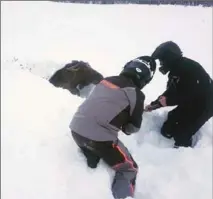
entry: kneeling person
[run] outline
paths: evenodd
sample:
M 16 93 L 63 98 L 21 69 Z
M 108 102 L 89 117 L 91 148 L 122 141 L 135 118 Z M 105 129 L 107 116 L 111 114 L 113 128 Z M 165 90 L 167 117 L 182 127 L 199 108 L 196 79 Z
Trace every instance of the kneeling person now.
M 88 166 L 95 169 L 100 159 L 103 159 L 110 167 L 116 171 L 112 186 L 112 191 L 114 198 L 125 198 L 129 196 L 133 197 L 138 169 L 138 167 L 128 150 L 118 138 L 118 132 L 121 131 L 128 135 L 138 132 L 141 126 L 144 103 L 145 96 L 141 90 L 143 87 L 151 81 L 156 65 L 155 61 L 150 57 L 144 56 L 131 61 L 126 64 L 122 72 L 117 76 L 106 77 L 95 87 L 93 91 L 77 110 L 70 124 L 72 135 L 76 143 L 86 157 Z

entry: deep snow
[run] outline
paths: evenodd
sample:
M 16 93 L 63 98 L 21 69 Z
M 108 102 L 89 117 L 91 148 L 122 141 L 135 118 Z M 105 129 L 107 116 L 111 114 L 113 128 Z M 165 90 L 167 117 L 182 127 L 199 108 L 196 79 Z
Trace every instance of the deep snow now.
M 94 5 L 62 4 L 50 2 L 1 2 L 1 98 L 1 181 L 2 199 L 98 199 L 112 199 L 110 185 L 114 173 L 101 162 L 97 170 L 92 170 L 86 167 L 85 163 L 70 135 L 69 123 L 76 109 L 84 99 L 79 98 L 60 88 L 56 88 L 47 81 L 48 77 L 56 70 L 73 59 L 81 59 L 87 61 L 96 69 L 104 74 L 104 76 L 117 74 L 125 63 L 131 59 L 141 55 L 151 54 L 155 47 L 161 43 L 170 39 L 178 43 L 183 50 L 184 55 L 199 61 L 212 77 L 212 8 L 172 6 L 118 5 Z M 140 168 L 137 180 L 136 199 L 212 199 L 212 121 L 207 122 L 199 131 L 195 148 L 181 148 L 177 150 L 172 148 L 173 141 L 162 138 L 159 134 L 159 130 L 170 108 L 165 108 L 149 113 L 145 113 L 141 130 L 138 134 L 131 136 L 120 134 L 120 138 L 130 150 Z M 152 82 L 144 90 L 147 104 L 156 98 L 165 88 L 166 78 L 157 72 Z

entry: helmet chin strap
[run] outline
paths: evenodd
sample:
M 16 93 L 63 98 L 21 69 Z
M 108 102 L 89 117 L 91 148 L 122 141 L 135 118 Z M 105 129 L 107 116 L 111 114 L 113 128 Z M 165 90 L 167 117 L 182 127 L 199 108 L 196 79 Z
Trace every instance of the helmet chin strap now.
M 166 63 L 165 65 L 165 63 L 161 61 L 161 67 L 159 67 L 159 71 L 164 75 L 165 75 L 169 72 L 169 68 L 168 67 Z
M 164 67 L 160 67 L 159 70 L 163 75 L 166 75 L 168 71 L 167 69 L 166 71 Z

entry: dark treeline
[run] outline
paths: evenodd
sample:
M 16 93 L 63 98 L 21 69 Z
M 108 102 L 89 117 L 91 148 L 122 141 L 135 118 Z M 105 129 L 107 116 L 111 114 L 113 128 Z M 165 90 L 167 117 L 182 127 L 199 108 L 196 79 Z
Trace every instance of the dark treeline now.
M 200 5 L 209 7 L 212 6 L 213 6 L 213 0 L 62 0 L 60 1 L 54 1 L 56 2 L 73 3 L 79 3 L 96 4 L 152 4 L 156 5 L 165 4 L 179 5 L 192 6 L 196 6 Z

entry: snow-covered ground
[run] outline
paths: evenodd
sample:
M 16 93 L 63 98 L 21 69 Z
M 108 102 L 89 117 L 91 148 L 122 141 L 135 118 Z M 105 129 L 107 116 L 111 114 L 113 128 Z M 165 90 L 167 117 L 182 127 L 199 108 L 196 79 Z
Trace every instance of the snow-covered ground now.
M 141 55 L 150 55 L 156 46 L 165 41 L 172 40 L 178 43 L 184 51 L 184 55 L 199 61 L 212 77 L 212 8 L 172 6 L 118 5 L 94 5 L 62 4 L 50 2 L 23 2 L 1 2 L 1 161 L 1 199 L 112 199 L 110 188 L 112 179 L 114 173 L 101 162 L 98 168 L 94 170 L 87 168 L 85 163 L 70 135 L 69 124 L 75 111 L 84 99 L 72 95 L 67 91 L 53 86 L 46 80 L 54 71 L 73 59 L 79 59 L 87 61 L 105 76 L 118 74 L 125 63 L 131 59 Z M 212 199 L 212 131 L 211 120 L 200 129 L 197 143 L 194 148 L 181 148 L 177 150 L 172 148 L 173 141 L 165 139 L 159 135 L 159 129 L 164 120 L 169 109 L 165 108 L 151 113 L 145 113 L 141 130 L 137 135 L 131 136 L 120 135 L 120 138 L 130 150 L 139 166 L 140 170 L 137 180 L 136 199 Z M 157 72 L 153 80 L 144 90 L 147 104 L 156 98 L 165 88 L 166 78 Z

